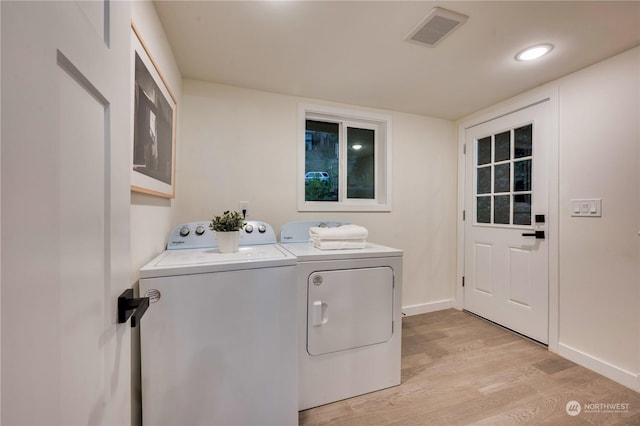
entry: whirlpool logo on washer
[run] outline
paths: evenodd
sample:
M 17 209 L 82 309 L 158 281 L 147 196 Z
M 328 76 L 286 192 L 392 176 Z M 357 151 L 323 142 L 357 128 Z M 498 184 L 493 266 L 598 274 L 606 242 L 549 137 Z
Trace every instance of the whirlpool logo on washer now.
M 315 275 L 312 280 L 313 284 L 316 286 L 318 286 L 322 284 L 323 282 L 323 277 L 320 275 Z
M 161 298 L 161 293 L 159 290 L 155 289 L 149 289 L 144 293 L 144 297 L 148 297 L 150 303 L 157 303 Z

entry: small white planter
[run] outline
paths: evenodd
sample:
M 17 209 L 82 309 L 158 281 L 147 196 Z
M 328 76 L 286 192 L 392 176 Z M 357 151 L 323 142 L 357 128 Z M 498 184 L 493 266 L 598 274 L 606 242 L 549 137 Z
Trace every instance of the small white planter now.
M 238 231 L 220 232 L 216 232 L 216 236 L 220 253 L 233 253 L 238 251 L 239 236 L 240 232 Z

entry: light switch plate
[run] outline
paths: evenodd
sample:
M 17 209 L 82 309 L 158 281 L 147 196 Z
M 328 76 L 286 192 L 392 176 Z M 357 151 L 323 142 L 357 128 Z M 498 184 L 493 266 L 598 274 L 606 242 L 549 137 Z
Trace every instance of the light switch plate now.
M 602 217 L 601 199 L 571 199 L 571 216 L 576 217 Z

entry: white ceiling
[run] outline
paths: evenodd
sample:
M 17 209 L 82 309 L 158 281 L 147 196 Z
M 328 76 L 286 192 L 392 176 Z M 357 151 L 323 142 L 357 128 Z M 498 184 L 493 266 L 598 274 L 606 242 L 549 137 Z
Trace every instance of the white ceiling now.
M 615 2 L 611 1 L 536 1 L 266 1 L 155 1 L 156 7 L 183 77 L 285 94 L 413 113 L 454 120 L 626 50 L 640 44 L 640 1 Z M 468 21 L 434 49 L 403 40 L 435 5 L 470 16 Z M 549 55 L 534 63 L 516 62 L 513 56 L 525 46 L 542 42 L 552 42 L 556 47 Z

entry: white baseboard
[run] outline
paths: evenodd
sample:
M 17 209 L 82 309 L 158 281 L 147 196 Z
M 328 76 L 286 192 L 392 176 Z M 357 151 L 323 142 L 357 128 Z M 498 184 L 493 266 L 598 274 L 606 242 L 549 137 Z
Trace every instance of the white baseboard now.
M 558 349 L 558 354 L 563 357 L 568 359 L 580 365 L 596 372 L 633 390 L 640 393 L 640 374 L 630 372 L 579 350 L 559 342 Z
M 447 299 L 444 300 L 415 305 L 403 306 L 402 311 L 406 316 L 410 316 L 415 315 L 433 312 L 448 309 L 454 307 L 455 299 Z

